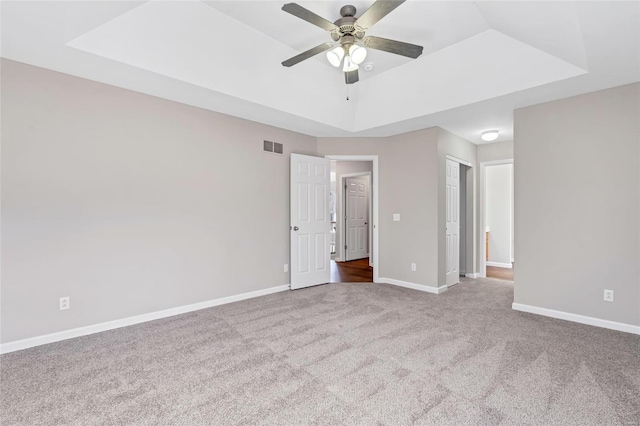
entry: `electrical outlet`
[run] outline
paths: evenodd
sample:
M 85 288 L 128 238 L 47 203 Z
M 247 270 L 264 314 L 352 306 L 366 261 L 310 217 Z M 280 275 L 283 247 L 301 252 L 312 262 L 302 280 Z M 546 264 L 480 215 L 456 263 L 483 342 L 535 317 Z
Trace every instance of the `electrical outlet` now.
M 417 270 L 416 265 L 416 263 L 411 263 L 411 271 L 415 271 Z
M 289 270 L 289 266 L 288 264 L 284 264 L 284 272 L 288 272 Z
M 605 288 L 604 293 L 604 301 L 613 302 L 614 300 L 614 291 L 612 290 L 606 290 Z
M 59 309 L 62 310 L 66 310 L 70 309 L 70 297 L 61 297 L 59 300 Z
M 394 214 L 393 215 L 393 221 L 400 221 L 400 214 L 396 213 Z

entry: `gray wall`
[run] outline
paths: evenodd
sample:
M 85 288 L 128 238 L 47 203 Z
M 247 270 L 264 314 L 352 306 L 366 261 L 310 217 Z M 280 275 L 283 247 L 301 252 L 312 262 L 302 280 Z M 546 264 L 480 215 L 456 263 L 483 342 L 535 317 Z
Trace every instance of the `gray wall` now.
M 379 233 L 380 265 L 376 265 L 380 277 L 394 279 L 431 286 L 437 286 L 438 227 L 438 208 L 437 204 L 438 188 L 438 161 L 437 148 L 438 129 L 432 128 L 387 138 L 318 138 L 318 151 L 323 155 L 379 155 Z M 393 213 L 401 213 L 401 221 L 393 223 L 392 218 Z M 417 270 L 412 272 L 409 265 L 413 262 L 417 264 Z
M 501 142 L 479 145 L 477 147 L 477 160 L 478 164 L 483 162 L 503 160 L 514 158 L 513 151 L 513 141 L 504 141 L 506 142 Z
M 336 189 L 337 197 L 336 202 L 337 220 L 336 227 L 337 231 L 336 236 L 336 257 L 341 260 L 344 260 L 344 243 L 342 243 L 341 236 L 342 228 L 344 228 L 344 214 L 343 210 L 344 192 L 341 186 L 342 176 L 347 174 L 372 172 L 373 166 L 373 161 L 336 161 Z
M 380 216 L 379 231 L 380 257 L 379 276 L 434 287 L 444 286 L 446 282 L 445 271 L 445 163 L 447 153 L 474 164 L 476 157 L 476 146 L 441 128 L 432 128 L 385 138 L 319 138 L 318 151 L 323 155 L 379 155 L 379 212 Z M 475 208 L 475 198 L 472 190 L 467 204 Z M 393 213 L 401 213 L 401 222 L 392 222 Z M 410 270 L 410 263 L 417 263 L 416 272 Z M 473 251 L 473 241 L 468 241 L 469 251 Z
M 283 273 L 283 264 L 289 263 L 289 153 L 316 154 L 315 138 L 2 59 L 2 241 L 2 306 L 2 343 L 290 283 L 288 273 Z M 284 143 L 285 155 L 281 156 L 261 152 L 263 138 Z M 71 296 L 71 310 L 58 311 L 58 297 Z
M 521 109 L 515 111 L 515 254 L 516 258 L 515 299 L 517 303 L 640 326 L 640 149 L 640 84 L 636 83 Z M 603 301 L 603 289 L 615 290 L 614 303 Z

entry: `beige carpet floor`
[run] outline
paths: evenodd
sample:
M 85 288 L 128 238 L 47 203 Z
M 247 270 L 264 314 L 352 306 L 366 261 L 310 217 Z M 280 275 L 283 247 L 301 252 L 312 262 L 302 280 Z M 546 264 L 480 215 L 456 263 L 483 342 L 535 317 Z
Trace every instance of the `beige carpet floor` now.
M 513 285 L 504 281 L 466 280 L 442 295 L 433 295 L 388 285 L 356 284 L 334 284 L 281 293 L 0 356 L 0 424 L 7 425 L 107 424 L 166 425 L 276 425 L 406 425 L 410 424 L 455 425 L 640 425 L 640 336 L 633 335 L 512 311 Z

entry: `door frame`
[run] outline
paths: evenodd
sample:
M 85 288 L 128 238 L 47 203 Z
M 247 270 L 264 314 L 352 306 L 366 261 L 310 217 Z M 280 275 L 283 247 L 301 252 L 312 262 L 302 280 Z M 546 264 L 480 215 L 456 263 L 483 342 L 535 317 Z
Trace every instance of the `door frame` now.
M 372 161 L 371 185 L 370 187 L 372 207 L 370 213 L 372 217 L 371 225 L 372 235 L 372 246 L 373 255 L 369 257 L 371 266 L 373 266 L 373 283 L 380 283 L 379 267 L 380 263 L 379 242 L 379 229 L 378 225 L 379 221 L 379 184 L 378 161 L 378 155 L 325 155 L 326 159 L 338 161 Z M 339 192 L 336 196 L 342 195 L 342 188 L 337 188 Z
M 344 193 L 345 179 L 347 178 L 360 177 L 366 177 L 368 181 L 369 200 L 368 211 L 368 240 L 369 266 L 373 266 L 372 255 L 371 257 L 372 247 L 372 178 L 371 180 L 372 172 L 358 172 L 354 173 L 346 174 L 341 175 L 341 181 L 336 196 L 341 196 L 341 209 L 336 209 L 336 224 L 342 224 L 338 226 L 340 240 L 341 244 L 336 251 L 336 261 L 346 261 L 346 254 L 344 251 L 345 236 L 346 238 L 344 213 L 346 208 L 346 194 Z M 341 253 L 341 257 L 337 255 Z
M 467 223 L 465 235 L 465 246 L 467 246 L 470 238 L 471 241 L 471 253 L 467 252 L 465 270 L 465 276 L 471 278 L 478 278 L 479 274 L 468 272 L 469 268 L 471 271 L 475 270 L 476 260 L 475 262 L 476 250 L 476 230 L 475 226 L 477 217 L 475 185 L 477 184 L 475 170 L 475 164 L 446 153 L 445 159 L 453 161 L 465 166 L 468 167 L 472 174 L 472 181 L 470 186 L 467 182 L 465 185 L 466 196 L 467 200 L 466 207 L 466 217 L 470 211 L 471 213 L 471 227 L 469 228 L 469 223 Z M 467 178 L 466 174 L 470 171 L 467 171 L 464 176 L 465 180 Z M 471 195 L 471 204 L 468 203 L 469 199 Z M 459 174 L 461 180 L 463 179 L 463 175 Z M 465 216 L 464 221 L 468 220 Z M 460 217 L 458 218 L 461 220 L 464 218 Z M 462 270 L 459 264 L 459 270 Z
M 485 246 L 486 230 L 486 167 L 498 165 L 510 164 L 514 164 L 513 158 L 508 159 L 489 161 L 480 163 L 480 210 L 479 214 L 480 218 L 479 230 L 481 235 L 481 239 L 479 239 L 480 245 L 479 243 L 480 248 L 479 252 L 480 256 L 479 263 L 479 276 L 486 279 L 486 250 Z M 515 173 L 515 166 L 514 168 L 514 175 Z

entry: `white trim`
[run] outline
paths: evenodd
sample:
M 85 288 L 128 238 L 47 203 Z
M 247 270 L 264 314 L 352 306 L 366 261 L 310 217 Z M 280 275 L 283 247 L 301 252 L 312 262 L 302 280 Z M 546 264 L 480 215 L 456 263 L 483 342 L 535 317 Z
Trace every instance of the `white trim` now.
M 436 294 L 441 294 L 449 288 L 447 286 L 437 287 L 430 286 L 408 282 L 389 278 L 379 278 L 379 282 L 398 286 L 426 292 Z
M 369 244 L 367 248 L 367 255 L 369 258 L 369 266 L 373 267 L 373 261 L 369 253 L 372 242 L 372 207 L 372 172 L 367 171 L 365 172 L 348 173 L 340 175 L 341 182 L 337 182 L 337 197 L 340 201 L 341 208 L 336 210 L 336 223 L 339 239 L 341 243 L 337 248 L 336 254 L 346 258 L 346 254 L 344 247 L 346 240 L 346 233 L 344 216 L 346 211 L 346 194 L 344 190 L 346 183 L 346 178 L 359 177 L 366 177 L 368 182 L 369 216 L 367 220 L 368 224 L 368 236 Z
M 2 354 L 69 339 L 124 327 L 195 311 L 221 305 L 289 290 L 291 284 L 287 284 L 260 290 L 254 291 L 192 304 L 139 315 L 92 325 L 62 331 L 44 335 L 6 343 L 0 345 L 0 353 Z
M 453 161 L 466 166 L 469 167 L 473 167 L 473 164 L 469 162 L 456 157 L 448 154 L 446 154 L 446 159 Z
M 470 261 L 473 268 L 476 263 L 477 249 L 476 247 L 477 243 L 476 229 L 475 228 L 477 216 L 477 199 L 476 188 L 477 182 L 475 164 L 446 153 L 445 158 L 470 168 L 472 172 L 472 186 L 471 190 L 465 180 L 465 188 L 467 199 L 470 190 L 471 192 L 471 207 L 467 202 L 465 214 L 471 208 L 472 218 L 471 227 L 467 226 L 465 231 L 465 252 L 469 237 L 470 235 L 472 246 L 471 260 L 465 255 L 465 270 Z M 464 178 L 466 181 L 467 176 L 460 173 L 460 182 Z M 468 275 L 463 272 L 461 267 L 459 273 L 465 276 Z M 466 214 L 464 219 L 466 222 Z
M 379 273 L 379 252 L 379 195 L 379 180 L 378 155 L 326 155 L 325 158 L 338 161 L 373 161 L 372 174 L 372 186 L 371 190 L 373 205 L 372 211 L 373 215 L 372 225 L 373 227 L 373 282 L 376 283 L 380 282 Z
M 640 335 L 640 326 L 638 326 L 591 317 L 543 308 L 516 303 L 512 303 L 512 309 L 515 310 L 544 316 L 588 325 L 625 332 Z
M 486 266 L 492 266 L 496 267 L 512 269 L 512 264 L 510 263 L 504 263 L 487 261 L 485 262 Z
M 475 279 L 480 277 L 480 273 L 476 272 L 477 273 L 469 273 L 465 274 L 465 277 Z

